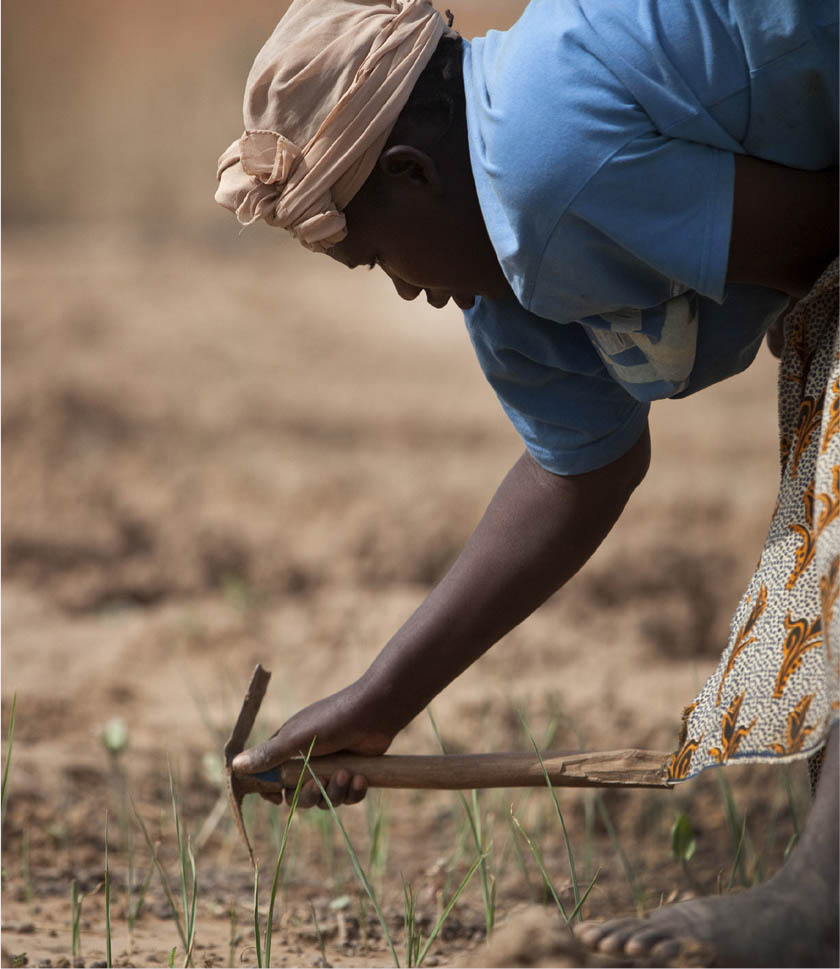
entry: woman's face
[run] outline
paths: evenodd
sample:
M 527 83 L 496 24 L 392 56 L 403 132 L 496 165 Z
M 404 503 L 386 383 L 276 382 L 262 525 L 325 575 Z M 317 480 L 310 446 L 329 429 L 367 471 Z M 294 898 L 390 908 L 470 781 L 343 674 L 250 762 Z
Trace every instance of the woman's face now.
M 398 146 L 386 150 L 374 171 L 346 208 L 347 237 L 327 252 L 330 256 L 350 268 L 379 266 L 391 279 L 397 292 L 403 299 L 412 300 L 425 291 L 428 302 L 435 307 L 444 307 L 451 298 L 460 308 L 470 308 L 478 295 L 499 299 L 507 293 L 508 287 L 485 229 L 471 177 L 442 177 L 435 162 L 414 147 Z

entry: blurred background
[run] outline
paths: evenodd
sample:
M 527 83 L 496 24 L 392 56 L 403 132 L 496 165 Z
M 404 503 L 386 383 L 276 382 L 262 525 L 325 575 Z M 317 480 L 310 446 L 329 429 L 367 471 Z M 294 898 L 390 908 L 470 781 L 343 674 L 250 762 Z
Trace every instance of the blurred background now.
M 115 222 L 152 241 L 177 235 L 184 239 L 231 238 L 233 225 L 213 203 L 216 158 L 240 134 L 242 94 L 250 63 L 289 3 L 259 0 L 246 4 L 154 0 L 134 7 L 100 0 L 12 2 L 3 3 L 3 155 L 4 221 L 7 228 L 49 224 L 99 226 Z M 455 25 L 467 38 L 490 27 L 504 28 L 514 21 L 524 3 L 499 0 L 463 0 L 455 6 Z
M 136 797 L 157 803 L 169 753 L 193 796 L 196 826 L 208 815 L 218 793 L 204 754 L 218 755 L 256 661 L 275 671 L 259 722 L 264 736 L 295 710 L 356 678 L 444 572 L 521 448 L 475 363 L 459 312 L 400 302 L 382 273 L 349 272 L 261 224 L 244 230 L 214 202 L 216 157 L 241 133 L 241 92 L 251 63 L 285 4 L 174 0 L 129 4 L 90 0 L 8 0 L 2 5 L 2 150 L 3 288 L 2 365 L 3 725 L 16 696 L 15 751 L 3 867 L 20 886 L 26 869 L 65 898 L 69 877 L 101 878 L 101 799 L 112 778 L 102 740 L 105 725 L 119 718 L 128 732 L 122 767 Z M 731 614 L 758 555 L 776 493 L 775 363 L 764 351 L 748 374 L 698 397 L 654 409 L 653 470 L 623 519 L 582 575 L 435 701 L 441 731 L 454 750 L 527 749 L 516 710 L 524 710 L 536 736 L 557 736 L 557 746 L 671 748 L 681 712 L 716 664 Z M 440 801 L 394 800 L 393 816 L 409 824 L 401 865 L 428 866 L 437 855 Z M 525 3 L 455 0 L 455 25 L 466 37 L 511 24 Z M 394 749 L 432 753 L 438 747 L 426 718 L 417 718 Z M 230 879 L 233 848 L 226 840 L 225 869 L 204 878 Z M 603 907 L 628 895 L 619 875 L 615 892 L 601 895 Z M 641 806 L 626 816 L 632 838 L 639 829 Z

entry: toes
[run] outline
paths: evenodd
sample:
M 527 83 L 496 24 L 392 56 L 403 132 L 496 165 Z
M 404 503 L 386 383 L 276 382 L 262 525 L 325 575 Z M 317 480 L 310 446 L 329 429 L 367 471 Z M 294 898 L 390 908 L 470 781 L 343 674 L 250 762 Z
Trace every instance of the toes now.
M 626 940 L 623 953 L 632 957 L 653 957 L 659 961 L 668 961 L 679 953 L 681 946 L 680 942 L 663 931 L 648 927 L 642 924 L 639 929 Z
M 658 964 L 663 964 L 674 958 L 680 953 L 682 945 L 680 941 L 664 929 L 657 929 L 644 919 L 630 918 L 599 923 L 595 922 L 583 923 L 575 928 L 574 932 L 580 942 L 592 950 L 611 955 L 625 955 L 632 958 L 640 958 L 652 959 Z
M 575 928 L 575 934 L 582 943 L 591 949 L 610 954 L 622 952 L 626 941 L 640 925 L 639 919 L 624 919 L 600 923 L 594 922 L 583 923 Z

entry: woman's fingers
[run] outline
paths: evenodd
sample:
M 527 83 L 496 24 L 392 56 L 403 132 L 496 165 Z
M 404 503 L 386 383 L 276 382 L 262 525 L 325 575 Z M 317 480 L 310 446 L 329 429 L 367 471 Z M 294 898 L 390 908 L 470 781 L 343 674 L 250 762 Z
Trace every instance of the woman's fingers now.
M 349 771 L 341 769 L 330 778 L 324 786 L 327 796 L 334 807 L 358 803 L 365 797 L 368 787 L 366 778 L 362 775 L 351 775 Z M 302 783 L 296 806 L 303 808 L 317 807 L 328 810 L 329 805 L 314 780 L 310 779 Z M 286 804 L 291 805 L 294 795 L 295 788 L 286 788 L 284 791 Z M 280 795 L 272 796 L 266 795 L 267 799 L 279 804 L 283 801 Z

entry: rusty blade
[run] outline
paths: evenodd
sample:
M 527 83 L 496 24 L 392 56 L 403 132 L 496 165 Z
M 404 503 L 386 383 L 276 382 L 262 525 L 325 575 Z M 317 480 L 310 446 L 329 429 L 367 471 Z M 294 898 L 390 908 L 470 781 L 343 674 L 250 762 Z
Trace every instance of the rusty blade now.
M 236 826 L 247 848 L 252 867 L 256 865 L 255 856 L 246 831 L 242 814 L 242 801 L 246 791 L 241 784 L 241 776 L 234 773 L 232 767 L 233 760 L 244 748 L 255 721 L 271 675 L 258 663 L 253 673 L 237 719 L 230 737 L 224 747 L 224 753 L 228 798 Z

